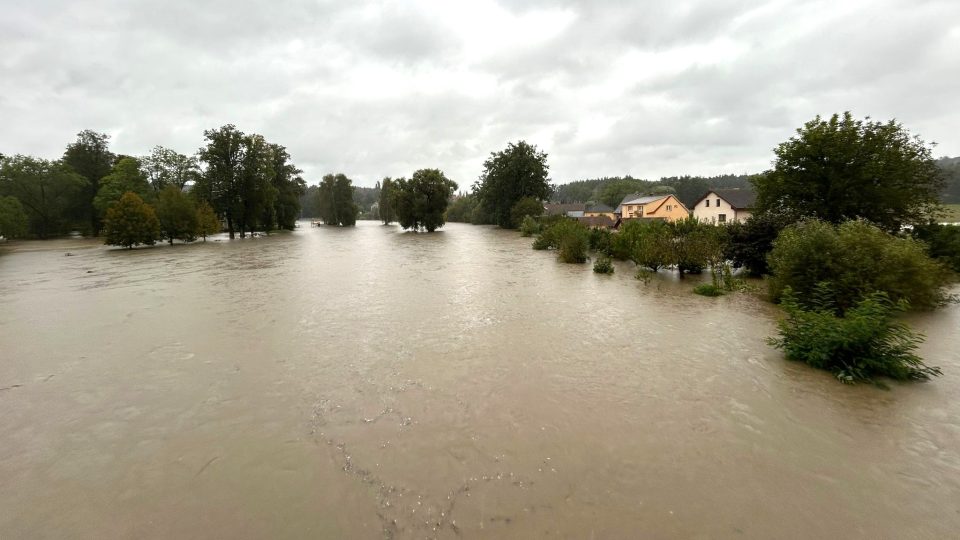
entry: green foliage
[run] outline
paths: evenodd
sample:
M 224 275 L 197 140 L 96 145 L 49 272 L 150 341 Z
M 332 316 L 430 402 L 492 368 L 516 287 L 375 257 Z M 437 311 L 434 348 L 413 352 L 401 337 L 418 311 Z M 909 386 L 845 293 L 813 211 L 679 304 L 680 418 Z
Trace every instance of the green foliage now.
M 353 200 L 353 193 L 352 180 L 341 173 L 335 175 L 329 174 L 324 176 L 320 184 L 318 192 L 318 207 L 321 218 L 326 225 L 337 226 L 354 226 L 359 210 Z
M 385 226 L 396 220 L 396 212 L 394 206 L 395 192 L 395 183 L 391 178 L 385 177 L 380 184 L 379 201 L 378 203 L 379 217 Z
M 589 228 L 589 245 L 590 249 L 606 256 L 610 255 L 612 247 L 613 235 L 609 229 L 603 228 Z
M 821 283 L 828 283 L 832 296 L 831 303 L 841 312 L 853 307 L 860 299 L 874 292 L 885 292 L 894 303 L 904 299 L 914 307 L 924 309 L 935 307 L 944 300 L 943 286 L 949 281 L 949 271 L 940 263 L 931 259 L 926 252 L 926 246 L 917 240 L 893 236 L 862 220 L 846 222 L 838 226 L 816 220 L 809 220 L 789 226 L 779 235 L 769 256 L 769 263 L 773 276 L 769 281 L 771 297 L 775 300 L 780 300 L 788 287 L 795 291 L 799 303 L 812 308 L 812 295 Z
M 446 213 L 446 221 L 450 222 L 473 223 L 474 214 L 478 207 L 478 202 L 477 197 L 473 194 L 464 194 L 462 193 L 455 196 L 448 206 Z
M 19 201 L 28 218 L 30 233 L 40 238 L 46 238 L 69 232 L 71 212 L 75 209 L 77 199 L 86 197 L 87 180 L 60 162 L 55 162 L 18 155 L 0 160 L 0 196 L 13 196 Z
M 301 175 L 302 171 L 292 164 L 290 156 L 285 147 L 277 144 L 268 144 L 269 162 L 268 179 L 274 193 L 272 210 L 266 207 L 261 213 L 264 217 L 262 221 L 264 230 L 276 227 L 281 229 L 292 230 L 296 227 L 296 221 L 301 211 L 301 197 L 306 193 L 306 184 Z M 272 217 L 274 222 L 267 222 L 267 217 Z
M 534 217 L 528 215 L 524 217 L 519 227 L 522 237 L 529 237 L 539 233 L 541 229 L 540 223 Z
M 21 238 L 27 235 L 28 228 L 28 218 L 21 203 L 16 197 L 10 196 L 0 196 L 0 236 L 9 239 Z
M 524 197 L 515 203 L 511 209 L 510 213 L 511 219 L 511 228 L 519 227 L 525 217 L 538 217 L 544 213 L 544 206 L 539 199 L 532 197 Z
M 169 183 L 158 194 L 156 209 L 156 214 L 161 226 L 162 237 L 167 239 L 171 245 L 175 239 L 185 242 L 190 242 L 196 239 L 199 224 L 197 208 L 191 199 L 184 194 L 176 185 Z
M 701 283 L 694 287 L 694 293 L 704 296 L 712 297 L 721 296 L 726 292 L 722 288 L 715 285 L 711 283 Z
M 779 323 L 779 337 L 770 340 L 772 345 L 783 350 L 788 360 L 801 361 L 817 368 L 833 372 L 841 382 L 873 381 L 874 377 L 884 376 L 899 380 L 922 380 L 942 374 L 939 368 L 926 366 L 914 352 L 922 341 L 922 336 L 914 333 L 904 324 L 894 320 L 895 315 L 907 309 L 907 301 L 893 302 L 885 292 L 873 292 L 860 299 L 841 316 L 837 314 L 836 307 L 828 299 L 835 296 L 829 284 L 818 284 L 811 297 L 818 299 L 811 304 L 799 302 L 796 294 L 788 287 L 782 293 L 782 304 L 788 316 Z
M 101 179 L 109 174 L 118 157 L 109 150 L 109 135 L 88 130 L 84 130 L 77 134 L 77 138 L 75 142 L 68 145 L 62 159 L 62 163 L 85 180 L 81 191 L 71 198 L 70 218 L 76 223 L 84 222 L 92 233 L 97 234 L 101 227 L 101 214 L 96 211 L 93 202 L 99 190 Z
M 484 169 L 474 189 L 485 211 L 493 217 L 493 222 L 504 228 L 510 228 L 515 225 L 510 211 L 521 198 L 530 197 L 540 200 L 547 200 L 551 191 L 548 176 L 547 154 L 522 140 L 516 143 L 509 143 L 506 149 L 491 154 L 484 164 Z
M 894 121 L 885 123 L 855 120 L 848 111 L 842 117 L 835 114 L 828 121 L 817 117 L 796 131 L 798 135 L 776 147 L 774 170 L 754 180 L 758 195 L 757 203 L 760 210 L 784 209 L 833 223 L 860 218 L 866 219 L 891 232 L 897 232 L 904 223 L 912 224 L 925 222 L 935 211 L 944 185 L 940 170 L 932 158 L 930 146 Z
M 571 263 L 582 263 L 586 261 L 590 243 L 590 233 L 589 229 L 574 219 L 563 218 L 552 222 L 544 226 L 540 233 L 534 241 L 533 248 L 539 250 L 552 248 L 558 250 L 558 257 L 562 262 Z
M 787 226 L 798 220 L 788 213 L 768 211 L 753 215 L 744 222 L 732 222 L 725 226 L 729 239 L 726 249 L 725 257 L 733 262 L 736 268 L 744 267 L 753 277 L 771 273 L 766 259 L 779 233 Z
M 100 216 L 104 215 L 109 207 L 118 201 L 125 193 L 130 192 L 136 193 L 141 199 L 148 200 L 152 197 L 150 186 L 146 177 L 140 169 L 140 163 L 134 158 L 126 157 L 119 160 L 113 167 L 110 173 L 101 179 L 99 189 L 94 199 L 93 204 Z
M 683 272 L 692 273 L 701 273 L 705 267 L 717 265 L 724 261 L 724 253 L 727 241 L 726 228 L 704 223 L 691 216 L 683 220 L 677 221 L 670 224 L 673 231 L 673 241 L 674 261 L 682 278 Z
M 612 262 L 610 258 L 606 256 L 600 256 L 595 262 L 593 268 L 593 272 L 601 274 L 613 274 L 615 270 Z
M 674 193 L 681 202 L 690 207 L 709 189 L 750 188 L 752 177 L 744 175 L 723 175 L 711 177 L 684 176 L 678 177 L 664 177 L 656 181 L 636 179 L 628 175 L 623 177 L 610 177 L 575 181 L 555 186 L 551 201 L 563 203 L 576 203 L 601 202 L 615 208 L 627 194 L 637 194 Z
M 139 158 L 139 162 L 144 175 L 155 192 L 159 192 L 169 185 L 173 185 L 181 190 L 185 187 L 187 183 L 196 181 L 201 177 L 197 157 L 183 155 L 171 149 L 160 146 L 155 146 L 150 155 Z
M 913 237 L 924 242 L 928 245 L 928 252 L 932 258 L 939 260 L 948 266 L 956 273 L 960 273 L 960 225 L 942 225 L 931 222 L 923 225 L 916 226 L 913 231 Z
M 114 204 L 108 208 L 104 219 L 105 243 L 129 248 L 140 244 L 153 245 L 160 234 L 160 223 L 153 208 L 144 202 L 140 196 L 132 192 L 127 192 Z
M 196 236 L 201 236 L 205 242 L 207 236 L 219 233 L 222 229 L 222 225 L 220 220 L 212 207 L 208 202 L 203 201 L 198 205 L 196 205 L 196 219 L 197 227 L 195 232 Z
M 394 203 L 399 224 L 405 229 L 419 230 L 424 229 L 430 233 L 445 225 L 445 214 L 450 197 L 457 188 L 457 184 L 449 179 L 439 169 L 420 169 L 408 180 L 402 178 L 398 180 Z

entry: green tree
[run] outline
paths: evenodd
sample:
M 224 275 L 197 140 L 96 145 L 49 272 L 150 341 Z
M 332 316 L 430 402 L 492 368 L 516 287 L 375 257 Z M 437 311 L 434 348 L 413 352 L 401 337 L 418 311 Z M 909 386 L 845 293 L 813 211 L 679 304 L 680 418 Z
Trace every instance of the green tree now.
M 302 171 L 292 164 L 290 156 L 285 147 L 270 143 L 269 148 L 271 154 L 270 181 L 276 193 L 273 212 L 277 227 L 281 229 L 292 230 L 296 227 L 296 221 L 301 211 L 301 196 L 305 193 L 306 185 L 301 175 Z
M 198 198 L 209 202 L 217 212 L 225 218 L 230 238 L 235 238 L 236 226 L 244 211 L 243 198 L 243 172 L 244 160 L 247 147 L 246 135 L 240 131 L 232 123 L 216 129 L 203 132 L 208 145 L 199 150 L 198 155 L 206 165 L 205 174 L 199 179 L 195 189 Z
M 726 258 L 731 261 L 736 268 L 744 267 L 752 276 L 761 276 L 770 272 L 767 262 L 767 258 L 779 233 L 787 226 L 799 220 L 787 212 L 766 211 L 753 215 L 744 222 L 733 222 L 726 225 L 729 241 L 726 252 Z
M 509 143 L 506 149 L 491 154 L 484 164 L 484 170 L 474 188 L 485 210 L 492 215 L 496 224 L 506 229 L 514 226 L 511 214 L 512 207 L 523 197 L 532 197 L 538 200 L 547 200 L 551 192 L 548 176 L 547 154 L 522 140 L 516 143 Z
M 324 176 L 320 184 L 318 192 L 318 207 L 321 218 L 326 225 L 337 226 L 354 226 L 356 221 L 359 210 L 353 199 L 353 191 L 352 180 L 341 173 L 335 175 L 329 174 Z
M 140 244 L 153 245 L 160 234 L 160 223 L 153 208 L 144 202 L 142 198 L 133 192 L 124 193 L 117 203 L 109 207 L 104 218 L 105 244 L 131 248 Z
M 928 245 L 928 251 L 931 257 L 941 261 L 952 269 L 955 273 L 960 273 L 960 226 L 952 225 L 943 225 L 931 222 L 926 224 L 916 226 L 912 232 L 913 237 L 924 242 Z
M 448 207 L 446 214 L 446 222 L 472 223 L 473 214 L 478 205 L 477 197 L 473 193 L 467 194 L 460 193 L 454 196 Z
M 14 196 L 21 204 L 28 215 L 30 232 L 41 239 L 68 232 L 71 212 L 78 197 L 84 197 L 87 180 L 59 161 L 54 162 L 18 155 L 0 160 L 0 196 Z
M 183 155 L 171 149 L 160 146 L 155 146 L 150 155 L 139 158 L 142 170 L 149 183 L 155 192 L 159 192 L 169 185 L 174 185 L 182 191 L 187 183 L 198 180 L 200 175 L 197 157 Z
M 810 220 L 788 226 L 779 235 L 769 256 L 769 264 L 773 275 L 768 281 L 772 298 L 777 302 L 789 286 L 796 294 L 799 302 L 806 307 L 814 308 L 815 293 L 822 284 L 826 284 L 831 294 L 829 301 L 840 312 L 849 309 L 861 299 L 874 292 L 885 292 L 894 303 L 905 299 L 913 307 L 924 309 L 935 307 L 944 300 L 943 288 L 949 281 L 949 271 L 939 262 L 932 260 L 927 254 L 925 244 L 914 239 L 894 236 L 863 220 L 849 221 L 837 226 L 817 220 Z
M 109 135 L 89 130 L 84 130 L 77 134 L 77 138 L 75 142 L 68 145 L 61 161 L 87 180 L 82 191 L 75 197 L 71 211 L 71 218 L 77 221 L 87 223 L 93 234 L 98 234 L 101 227 L 101 214 L 97 212 L 94 206 L 94 199 L 99 191 L 101 179 L 109 174 L 116 160 L 116 156 L 109 150 Z
M 899 231 L 902 224 L 923 223 L 936 212 L 943 183 L 941 172 L 932 157 L 930 146 L 893 120 L 885 123 L 854 119 L 848 111 L 842 117 L 835 114 L 828 120 L 817 117 L 797 130 L 797 135 L 775 148 L 776 159 L 773 170 L 754 179 L 758 195 L 757 204 L 761 210 L 787 210 L 833 223 L 860 218 L 866 219 L 891 232 Z
M 207 236 L 221 232 L 222 228 L 221 222 L 211 205 L 205 201 L 201 201 L 196 207 L 196 217 L 197 227 L 195 234 L 201 237 L 206 241 Z
M 543 202 L 533 197 L 524 197 L 515 203 L 511 209 L 511 227 L 515 228 L 519 227 L 524 218 L 528 216 L 536 218 L 543 214 L 544 210 Z
M 379 217 L 384 225 L 388 225 L 397 219 L 394 204 L 396 183 L 389 177 L 385 177 L 380 184 L 379 198 L 378 203 Z
M 9 239 L 21 238 L 27 235 L 28 228 L 28 218 L 21 203 L 16 197 L 10 196 L 0 196 L 0 236 Z
M 147 178 L 141 170 L 139 162 L 134 158 L 125 157 L 120 159 L 113 167 L 110 173 L 100 180 L 100 187 L 93 202 L 95 208 L 101 216 L 105 215 L 106 210 L 128 192 L 134 192 L 143 199 L 150 200 L 152 193 Z
M 398 221 L 403 228 L 417 230 L 424 229 L 431 233 L 445 224 L 445 213 L 452 194 L 457 188 L 457 184 L 449 179 L 439 169 L 420 169 L 415 172 L 409 180 L 403 178 L 396 180 L 396 187 L 394 201 L 394 206 Z
M 168 184 L 158 195 L 156 209 L 156 214 L 161 226 L 162 237 L 166 238 L 171 245 L 175 239 L 185 242 L 191 242 L 196 239 L 199 224 L 197 209 L 192 200 L 173 184 Z
M 719 227 L 701 222 L 692 216 L 669 224 L 673 230 L 673 259 L 681 278 L 684 273 L 700 273 L 704 268 L 718 265 L 724 261 L 724 254 L 726 247 L 726 232 L 725 227 Z

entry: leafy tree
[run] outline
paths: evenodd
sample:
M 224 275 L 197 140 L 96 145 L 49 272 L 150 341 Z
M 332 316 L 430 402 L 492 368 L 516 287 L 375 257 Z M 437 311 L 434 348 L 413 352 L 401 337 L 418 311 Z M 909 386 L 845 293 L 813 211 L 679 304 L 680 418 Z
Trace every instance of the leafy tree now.
M 466 194 L 462 193 L 454 196 L 448 207 L 446 214 L 446 221 L 451 222 L 472 223 L 474 211 L 478 206 L 478 201 L 476 196 L 472 193 Z
M 431 233 L 445 224 L 445 214 L 450 197 L 457 188 L 457 184 L 449 179 L 439 169 L 420 169 L 415 172 L 409 180 L 403 178 L 396 180 L 394 206 L 398 221 L 403 228 L 417 230 L 424 229 Z
M 21 238 L 27 235 L 28 228 L 28 218 L 21 203 L 16 197 L 10 196 L 0 196 L 0 236 L 9 239 Z
M 293 230 L 296 226 L 296 221 L 301 212 L 300 197 L 305 193 L 306 187 L 305 181 L 301 178 L 302 171 L 292 164 L 290 156 L 285 147 L 270 143 L 269 148 L 271 160 L 270 169 L 270 182 L 276 194 L 272 215 L 276 222 L 276 226 L 281 229 Z
M 139 159 L 143 172 L 155 192 L 159 192 L 168 185 L 174 185 L 182 191 L 187 183 L 198 180 L 200 175 L 199 165 L 196 157 L 183 155 L 171 149 L 156 145 L 149 156 L 144 156 Z
M 202 237 L 205 242 L 207 236 L 221 232 L 222 228 L 220 220 L 212 207 L 208 202 L 202 201 L 196 207 L 196 219 L 197 227 L 195 235 Z
M 923 380 L 942 374 L 939 368 L 926 366 L 914 352 L 922 341 L 922 336 L 915 334 L 904 324 L 895 320 L 895 316 L 909 307 L 906 301 L 892 302 L 885 292 L 873 292 L 860 299 L 843 315 L 837 315 L 836 306 L 826 299 L 834 296 L 828 284 L 820 283 L 813 295 L 814 301 L 802 303 L 789 287 L 783 291 L 782 303 L 788 316 L 779 323 L 779 337 L 770 340 L 771 344 L 785 351 L 787 359 L 804 362 L 811 366 L 833 372 L 840 381 L 847 383 L 862 381 L 874 382 L 874 377 L 884 376 L 899 380 Z
M 207 146 L 199 150 L 198 155 L 206 165 L 205 173 L 198 182 L 195 190 L 200 200 L 208 201 L 218 213 L 225 217 L 230 238 L 235 238 L 236 225 L 243 217 L 244 208 L 243 201 L 243 169 L 247 145 L 246 136 L 233 125 L 229 124 L 217 129 L 204 131 Z
M 523 197 L 532 197 L 538 200 L 547 200 L 551 191 L 548 176 L 547 154 L 523 141 L 509 143 L 506 149 L 498 152 L 493 152 L 485 162 L 483 171 L 475 189 L 485 210 L 492 215 L 496 224 L 505 228 L 514 227 L 511 212 L 514 205 Z
M 556 249 L 560 260 L 566 263 L 582 263 L 586 261 L 590 245 L 590 230 L 578 221 L 563 217 L 563 218 L 547 222 L 533 243 L 533 249 Z
M 121 196 L 118 202 L 108 208 L 104 219 L 105 243 L 129 248 L 140 244 L 153 245 L 160 234 L 160 223 L 153 208 L 144 202 L 142 198 L 133 192 L 128 192 Z
M 655 272 L 662 268 L 672 266 L 676 260 L 674 234 L 670 225 L 662 221 L 643 222 L 628 221 L 626 225 L 632 230 L 636 231 L 633 245 L 629 258 L 639 266 L 645 267 Z
M 931 222 L 926 224 L 916 226 L 913 231 L 913 237 L 927 243 L 930 256 L 941 261 L 948 266 L 955 272 L 960 273 L 960 226 L 952 225 L 943 225 Z
M 753 215 L 744 222 L 732 222 L 725 226 L 729 239 L 726 251 L 726 258 L 732 262 L 735 268 L 744 267 L 753 277 L 770 273 L 767 258 L 779 233 L 787 226 L 799 220 L 785 212 L 766 211 Z
M 77 134 L 77 138 L 75 142 L 68 145 L 61 161 L 87 180 L 81 193 L 75 198 L 71 212 L 71 217 L 78 221 L 89 223 L 90 230 L 97 235 L 101 227 L 101 214 L 97 212 L 94 206 L 94 199 L 99 191 L 101 179 L 109 174 L 116 160 L 116 156 L 109 150 L 109 135 L 89 130 L 84 130 Z
M 101 216 L 105 214 L 106 210 L 128 192 L 133 192 L 143 199 L 150 200 L 152 193 L 147 178 L 141 170 L 139 162 L 134 158 L 125 157 L 120 159 L 113 167 L 110 173 L 100 180 L 100 187 L 93 202 L 94 206 Z
M 524 218 L 528 216 L 533 217 L 538 217 L 543 214 L 544 210 L 543 202 L 533 197 L 524 197 L 515 203 L 511 209 L 511 228 L 519 227 Z
M 685 273 L 699 273 L 705 268 L 715 266 L 724 261 L 724 253 L 726 246 L 726 231 L 724 227 L 719 227 L 701 222 L 692 216 L 683 220 L 677 221 L 670 224 L 673 231 L 673 240 L 674 260 L 681 278 Z
M 779 235 L 769 256 L 769 264 L 773 275 L 769 281 L 771 297 L 775 300 L 780 300 L 788 286 L 796 293 L 798 301 L 806 307 L 814 308 L 814 294 L 824 282 L 833 296 L 828 300 L 840 313 L 851 308 L 863 297 L 877 291 L 886 293 L 892 301 L 907 300 L 911 306 L 922 309 L 935 307 L 944 300 L 943 288 L 949 281 L 949 271 L 940 263 L 927 256 L 925 244 L 913 239 L 893 236 L 862 220 L 849 221 L 837 226 L 817 220 L 810 220 L 789 226 Z
M 358 215 L 357 205 L 353 201 L 353 193 L 352 180 L 342 174 L 328 174 L 323 177 L 318 190 L 318 206 L 321 218 L 326 225 L 339 226 L 354 226 Z
M 776 158 L 773 171 L 755 178 L 759 209 L 785 209 L 833 223 L 859 218 L 866 219 L 891 232 L 897 232 L 903 223 L 922 223 L 936 211 L 943 184 L 941 173 L 931 155 L 930 146 L 894 121 L 885 123 L 855 120 L 848 111 L 842 117 L 835 114 L 828 121 L 817 117 L 797 130 L 797 135 L 775 148 Z
M 379 216 L 384 225 L 388 225 L 397 219 L 396 212 L 394 207 L 395 191 L 396 186 L 394 181 L 389 177 L 385 177 L 380 184 L 378 207 L 379 211 Z
M 191 242 L 196 239 L 199 224 L 197 208 L 191 199 L 173 184 L 169 184 L 158 194 L 156 213 L 160 223 L 162 235 L 172 245 L 175 238 L 184 242 Z
M 54 162 L 18 155 L 0 160 L 0 195 L 16 197 L 28 215 L 30 232 L 40 238 L 44 238 L 68 232 L 70 213 L 77 198 L 85 196 L 85 188 L 88 184 L 87 180 L 59 161 Z

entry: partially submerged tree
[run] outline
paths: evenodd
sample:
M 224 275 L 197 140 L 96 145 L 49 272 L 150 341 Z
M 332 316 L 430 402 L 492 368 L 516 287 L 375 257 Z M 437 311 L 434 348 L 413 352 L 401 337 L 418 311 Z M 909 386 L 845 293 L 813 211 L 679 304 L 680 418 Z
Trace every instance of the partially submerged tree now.
M 136 193 L 128 192 L 123 195 L 117 203 L 108 208 L 104 219 L 105 243 L 129 248 L 140 244 L 153 245 L 160 234 L 160 223 L 153 208 L 144 202 Z
M 109 207 L 118 201 L 125 193 L 130 192 L 136 193 L 141 199 L 150 200 L 152 193 L 145 174 L 140 169 L 140 163 L 134 158 L 126 157 L 120 159 L 113 167 L 110 173 L 102 178 L 100 182 L 100 187 L 93 202 L 99 216 L 103 216 Z
M 89 130 L 84 130 L 77 134 L 77 138 L 75 142 L 68 145 L 61 161 L 86 180 L 82 192 L 72 200 L 71 216 L 78 224 L 81 220 L 86 223 L 93 234 L 98 234 L 101 227 L 101 213 L 98 213 L 94 205 L 94 199 L 99 191 L 101 179 L 110 173 L 117 156 L 109 150 L 109 135 Z
M 197 209 L 192 200 L 173 184 L 169 184 L 158 194 L 156 209 L 156 213 L 160 223 L 162 235 L 172 245 L 175 239 L 185 242 L 190 242 L 196 239 L 199 224 Z
M 69 231 L 71 212 L 78 198 L 86 197 L 87 180 L 62 163 L 18 155 L 0 160 L 0 195 L 15 197 L 21 204 L 28 216 L 30 232 L 40 238 L 47 238 Z
M 385 177 L 380 184 L 378 205 L 379 217 L 383 224 L 387 225 L 396 220 L 396 211 L 394 206 L 396 194 L 395 195 L 396 183 L 389 177 Z
M 0 196 L 0 236 L 9 239 L 21 238 L 27 235 L 28 228 L 28 218 L 21 203 L 16 197 L 10 196 Z
M 551 192 L 548 176 L 547 153 L 537 150 L 537 147 L 521 140 L 516 143 L 509 143 L 506 149 L 491 154 L 484 164 L 484 170 L 475 186 L 475 190 L 486 212 L 492 215 L 496 224 L 506 229 L 515 226 L 510 212 L 518 201 L 526 197 L 530 197 L 540 200 L 546 200 Z
M 220 220 L 213 209 L 208 202 L 202 200 L 196 207 L 196 220 L 197 224 L 196 235 L 202 237 L 205 242 L 208 236 L 219 233 L 222 229 L 222 225 Z
M 394 205 L 398 221 L 403 228 L 417 230 L 424 229 L 431 233 L 445 224 L 445 214 L 450 197 L 457 188 L 457 184 L 449 179 L 439 169 L 420 169 L 414 173 L 409 180 L 401 178 L 397 180 L 394 201 Z
M 318 207 L 321 218 L 326 225 L 339 226 L 354 226 L 356 221 L 359 210 L 353 200 L 353 191 L 352 180 L 341 173 L 325 175 L 321 181 L 318 192 Z

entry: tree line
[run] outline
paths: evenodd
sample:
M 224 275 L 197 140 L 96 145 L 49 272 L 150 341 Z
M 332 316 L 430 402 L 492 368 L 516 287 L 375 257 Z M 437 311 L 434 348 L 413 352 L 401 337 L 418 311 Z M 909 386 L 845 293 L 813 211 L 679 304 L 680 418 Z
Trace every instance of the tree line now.
M 86 235 L 104 235 L 110 244 L 128 246 L 153 243 L 159 239 L 189 241 L 221 230 L 221 219 L 232 239 L 238 231 L 242 238 L 251 232 L 293 228 L 300 213 L 300 197 L 305 190 L 305 183 L 286 149 L 257 134 L 244 134 L 232 124 L 203 132 L 206 144 L 194 155 L 188 156 L 158 145 L 147 155 L 137 157 L 114 154 L 109 147 L 109 135 L 83 130 L 56 161 L 22 155 L 0 156 L 0 234 L 9 238 L 27 237 L 48 238 L 77 230 Z

